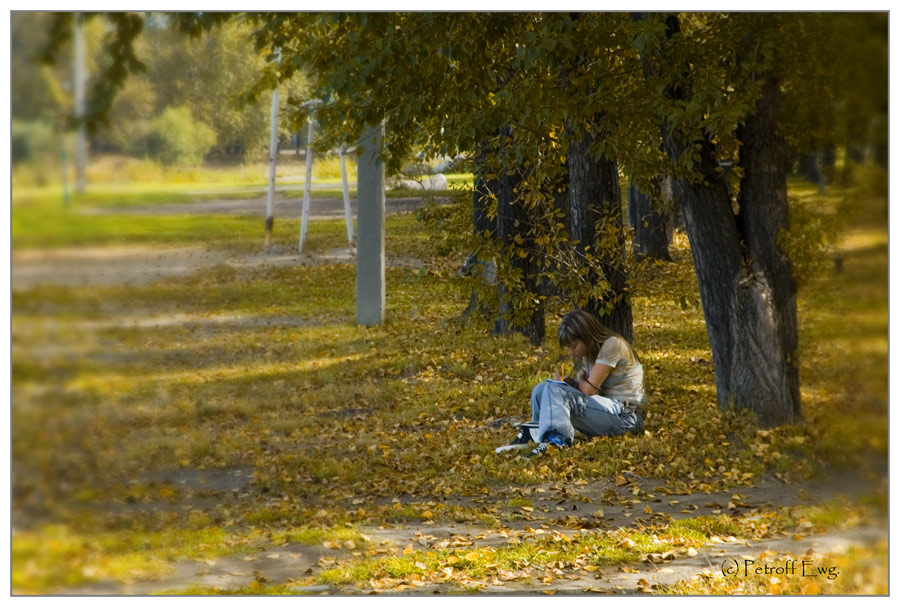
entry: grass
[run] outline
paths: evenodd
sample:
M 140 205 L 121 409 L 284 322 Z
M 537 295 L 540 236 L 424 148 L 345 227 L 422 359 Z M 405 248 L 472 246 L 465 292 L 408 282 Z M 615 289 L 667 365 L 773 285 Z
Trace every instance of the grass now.
M 725 577 L 721 572 L 711 571 L 673 585 L 657 588 L 655 593 L 669 595 L 848 595 L 888 595 L 888 548 L 886 540 L 873 545 L 853 547 L 845 551 L 835 551 L 823 554 L 766 553 L 757 558 L 737 575 Z
M 658 480 L 672 494 L 751 485 L 766 472 L 794 481 L 834 466 L 863 471 L 869 457 L 885 458 L 887 447 L 887 262 L 886 199 L 855 199 L 834 249 L 844 256 L 842 274 L 825 265 L 812 270 L 799 298 L 804 420 L 770 431 L 758 431 L 745 415 L 717 411 L 711 360 L 686 238 L 676 235 L 672 264 L 646 263 L 637 268 L 633 302 L 636 343 L 644 364 L 651 410 L 644 435 L 590 441 L 536 462 L 494 455 L 493 447 L 510 439 L 509 417 L 524 419 L 531 386 L 558 366 L 561 352 L 551 343 L 536 349 L 520 336 L 490 337 L 488 320 L 473 316 L 466 325 L 457 320 L 469 297 L 457 270 L 463 259 L 433 253 L 434 235 L 411 215 L 391 216 L 387 223 L 388 256 L 404 263 L 387 268 L 387 321 L 379 327 L 355 326 L 353 266 L 345 264 L 274 267 L 212 267 L 196 277 L 124 286 L 46 286 L 12 294 L 12 422 L 13 504 L 18 529 L 13 536 L 13 591 L 40 592 L 93 579 L 131 579 L 157 576 L 174 558 L 215 558 L 216 545 L 239 551 L 260 537 L 299 541 L 358 541 L 354 529 L 386 522 L 463 521 L 500 527 L 530 502 L 519 490 L 591 482 L 630 472 Z M 259 251 L 262 222 L 243 218 L 92 216 L 51 212 L 52 200 L 13 203 L 13 251 L 35 247 L 200 244 L 237 253 Z M 428 572 L 455 555 L 467 576 L 495 561 L 512 569 L 569 545 L 550 543 L 479 554 L 471 567 L 455 552 L 427 561 L 369 559 L 332 574 L 352 582 L 377 565 L 386 575 Z M 195 487 L 163 487 L 131 482 L 148 473 L 187 469 L 242 469 L 253 473 L 246 497 Z M 310 251 L 343 247 L 343 223 L 339 220 L 310 224 Z M 109 518 L 108 509 L 122 504 L 169 504 L 163 519 L 136 514 Z M 792 184 L 792 200 L 807 197 L 825 214 L 843 201 Z M 619 557 L 596 550 L 607 538 L 598 536 L 581 545 L 594 567 Z M 148 553 L 132 542 L 150 529 L 173 539 Z M 718 523 L 705 520 L 676 529 L 686 541 Z M 296 226 L 284 221 L 276 226 L 279 242 L 291 243 Z M 814 525 L 839 523 L 834 512 L 803 515 Z M 202 499 L 214 502 L 189 513 L 179 507 Z M 452 500 L 478 498 L 492 503 L 462 507 Z M 629 536 L 641 552 L 656 540 Z M 200 527 L 219 529 L 223 535 L 211 541 Z M 553 335 L 558 316 L 549 315 L 547 335 Z M 398 495 L 404 504 L 373 506 Z M 135 325 L 134 318 L 167 321 Z M 349 537 L 336 532 L 350 524 Z
M 400 590 L 428 584 L 437 585 L 445 584 L 465 589 L 505 580 L 538 586 L 556 578 L 579 573 L 591 575 L 600 570 L 639 563 L 649 558 L 662 562 L 697 554 L 697 549 L 713 545 L 729 539 L 759 536 L 772 537 L 789 532 L 810 532 L 820 530 L 826 521 L 807 526 L 809 520 L 827 513 L 829 520 L 826 529 L 837 525 L 837 517 L 851 518 L 863 512 L 842 501 L 836 501 L 819 506 L 777 510 L 758 517 L 706 516 L 678 520 L 643 528 L 596 532 L 582 532 L 569 535 L 551 532 L 525 541 L 514 535 L 506 545 L 425 550 L 404 549 L 385 556 L 374 556 L 377 551 L 369 550 L 368 557 L 335 564 L 314 578 L 307 578 L 287 584 L 272 584 L 265 593 L 289 594 L 304 586 L 323 585 L 340 588 L 348 586 L 381 590 Z M 663 594 L 702 589 L 702 576 L 690 584 L 659 589 Z M 234 591 L 238 594 L 259 590 L 258 585 Z M 193 588 L 194 593 L 205 593 L 212 589 Z M 690 592 L 704 594 L 718 588 L 706 587 L 707 592 Z

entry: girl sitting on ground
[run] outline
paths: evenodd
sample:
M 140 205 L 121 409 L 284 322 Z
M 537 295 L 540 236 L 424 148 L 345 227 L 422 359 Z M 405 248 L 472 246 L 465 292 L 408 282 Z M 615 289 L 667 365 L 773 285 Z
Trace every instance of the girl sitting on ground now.
M 567 314 L 559 324 L 558 337 L 560 346 L 568 349 L 577 370 L 576 376 L 563 378 L 557 373 L 553 380 L 543 381 L 535 387 L 531 396 L 531 426 L 537 425 L 536 437 L 540 443 L 530 454 L 536 456 L 546 451 L 549 445 L 564 448 L 572 445 L 575 429 L 588 437 L 622 435 L 628 432 L 641 432 L 643 428 L 643 370 L 637 354 L 629 343 L 620 335 L 602 325 L 596 317 L 585 311 L 577 310 Z M 527 443 L 532 439 L 529 430 L 523 427 L 514 443 Z

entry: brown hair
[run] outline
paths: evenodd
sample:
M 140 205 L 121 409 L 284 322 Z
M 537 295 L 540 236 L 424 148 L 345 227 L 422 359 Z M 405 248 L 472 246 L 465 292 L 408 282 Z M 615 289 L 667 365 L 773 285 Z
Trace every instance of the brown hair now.
M 566 347 L 577 339 L 585 343 L 587 350 L 587 360 L 591 365 L 596 360 L 603 344 L 609 337 L 618 337 L 626 344 L 629 352 L 636 362 L 640 363 L 638 356 L 631 344 L 618 333 L 606 327 L 592 314 L 583 310 L 575 310 L 565 315 L 560 323 L 558 331 L 559 346 Z

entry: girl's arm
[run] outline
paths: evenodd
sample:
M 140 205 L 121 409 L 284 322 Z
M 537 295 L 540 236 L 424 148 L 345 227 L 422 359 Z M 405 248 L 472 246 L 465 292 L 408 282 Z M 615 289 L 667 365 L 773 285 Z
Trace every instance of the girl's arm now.
M 577 387 L 583 393 L 589 396 L 597 394 L 601 385 L 612 371 L 613 367 L 601 363 L 597 363 L 592 366 L 589 376 L 583 370 L 579 371 L 577 379 Z

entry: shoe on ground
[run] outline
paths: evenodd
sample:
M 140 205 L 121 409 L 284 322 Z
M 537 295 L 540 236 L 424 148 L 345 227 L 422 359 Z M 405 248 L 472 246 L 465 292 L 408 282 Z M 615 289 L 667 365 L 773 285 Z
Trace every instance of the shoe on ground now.
M 568 445 L 563 437 L 557 434 L 549 434 L 547 438 L 547 443 L 560 449 L 568 448 Z
M 561 449 L 567 448 L 568 446 L 564 438 L 557 434 L 549 434 L 546 438 L 546 442 L 542 442 L 529 453 L 527 457 L 533 457 L 542 455 L 548 451 L 551 446 Z
M 541 456 L 548 451 L 549 447 L 548 443 L 541 443 L 528 453 L 526 457 L 532 457 Z
M 527 444 L 532 442 L 532 437 L 528 426 L 523 424 L 519 428 L 518 432 L 514 440 L 509 445 L 518 445 Z

